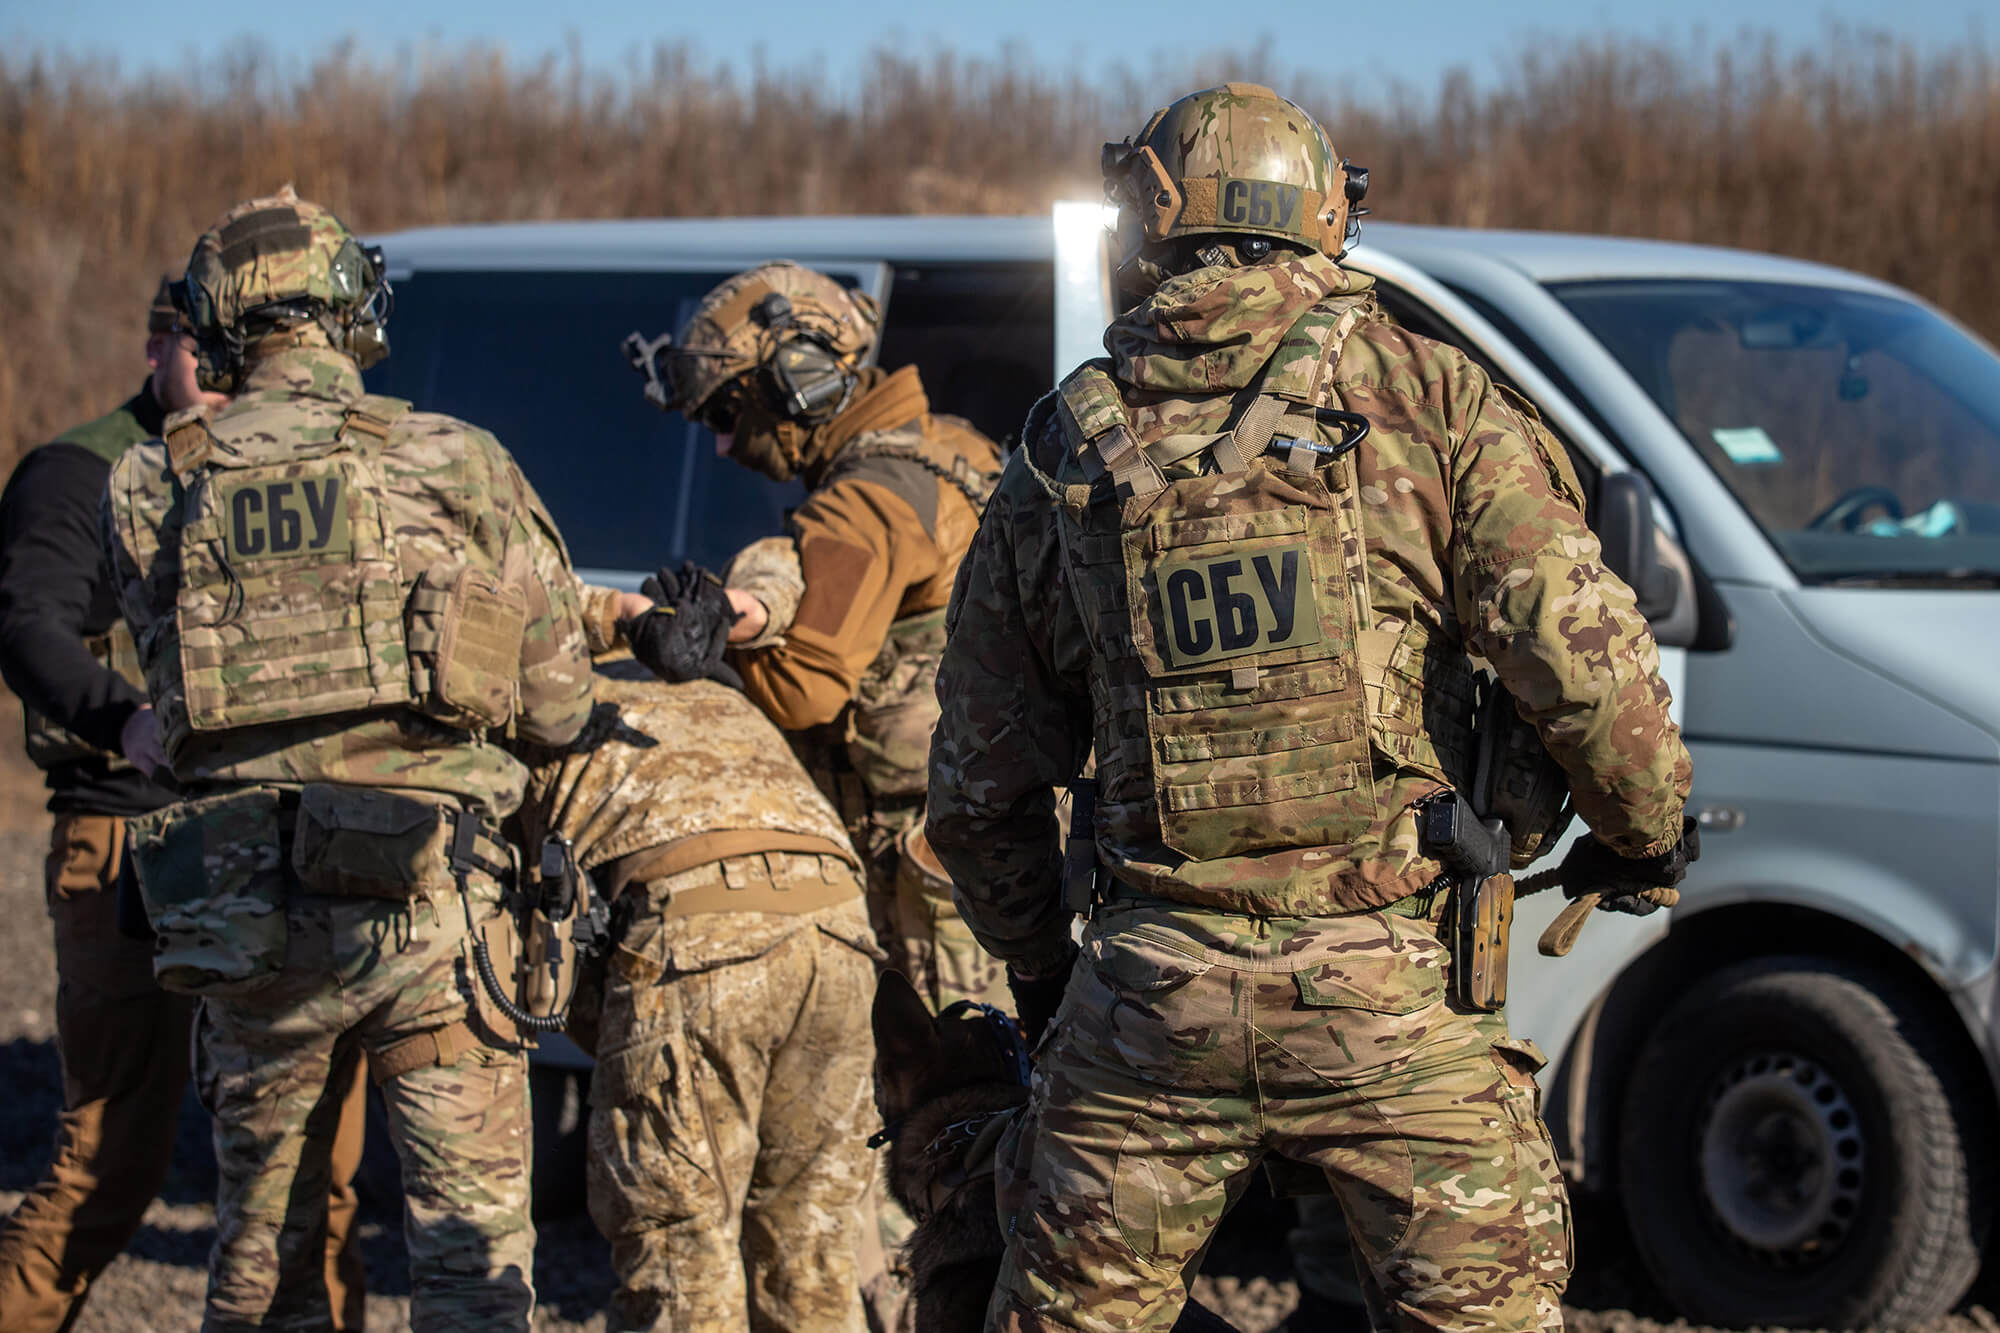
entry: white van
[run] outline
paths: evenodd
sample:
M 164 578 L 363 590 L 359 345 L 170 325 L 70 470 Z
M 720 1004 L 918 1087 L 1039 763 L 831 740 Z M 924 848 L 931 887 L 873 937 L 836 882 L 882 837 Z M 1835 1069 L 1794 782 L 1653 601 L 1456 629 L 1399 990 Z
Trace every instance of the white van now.
M 1385 306 L 1413 330 L 1457 344 L 1533 400 L 1575 457 L 1609 561 L 1634 584 L 1658 635 L 1691 752 L 1705 850 L 1670 918 L 1597 917 L 1569 959 L 1540 959 L 1531 943 L 1559 905 L 1552 895 L 1522 901 L 1510 1019 L 1551 1053 L 1545 1110 L 1575 1179 L 1619 1194 L 1639 1248 L 1664 1291 L 1692 1319 L 1725 1324 L 1908 1325 L 1954 1305 L 1977 1273 L 1990 1219 L 2000 1054 L 2000 590 L 2000 357 L 1910 294 L 1848 272 L 1742 252 L 1625 240 L 1371 224 L 1348 264 L 1376 276 Z M 796 493 L 715 458 L 699 427 L 654 412 L 618 351 L 626 332 L 676 329 L 698 297 L 728 274 L 771 257 L 792 257 L 871 292 L 886 309 L 883 365 L 918 364 L 938 404 L 1005 438 L 1056 375 L 1093 354 L 1109 313 L 1098 205 L 1078 203 L 1045 218 L 835 218 L 533 224 L 433 229 L 382 237 L 397 295 L 391 355 L 370 386 L 491 427 L 545 494 L 585 576 L 629 586 L 657 564 L 689 557 L 715 566 L 750 538 L 774 532 Z

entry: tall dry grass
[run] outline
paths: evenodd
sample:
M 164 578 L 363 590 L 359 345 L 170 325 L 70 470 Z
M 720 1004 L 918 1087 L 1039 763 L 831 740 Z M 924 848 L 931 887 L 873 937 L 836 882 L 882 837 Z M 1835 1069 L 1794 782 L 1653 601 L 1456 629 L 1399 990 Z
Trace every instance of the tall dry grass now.
M 1061 196 L 1094 195 L 1098 143 L 1134 131 L 1147 111 L 1185 90 L 1231 76 L 1275 83 L 1325 119 L 1341 149 L 1373 167 L 1377 215 L 1401 220 L 1615 232 L 1770 249 L 1874 272 L 1925 294 L 1991 336 L 2000 336 L 2000 67 L 1980 49 L 1925 56 L 1886 36 L 1831 30 L 1813 50 L 1791 53 L 1756 35 L 1705 47 L 1584 41 L 1523 51 L 1508 75 L 1481 87 L 1461 72 L 1427 88 L 1359 101 L 1334 79 L 1285 71 L 1275 48 L 1097 79 L 1046 72 L 1017 56 L 993 62 L 877 50 L 849 96 L 822 72 L 758 69 L 740 76 L 671 45 L 615 77 L 554 61 L 524 72 L 481 50 L 374 62 L 337 48 L 297 77 L 252 50 L 218 60 L 181 81 L 124 81 L 107 69 L 28 55 L 0 59 L 0 466 L 69 423 L 98 414 L 133 390 L 141 377 L 141 311 L 158 273 L 181 266 L 196 232 L 225 205 L 288 180 L 369 231 L 448 221 L 704 214 L 1032 211 Z
M 1360 102 L 1329 78 L 1283 74 L 1273 49 L 1096 80 L 1038 70 L 1017 56 L 995 62 L 877 50 L 849 96 L 820 71 L 727 71 L 670 45 L 615 77 L 555 61 L 522 72 L 489 51 L 371 61 L 340 48 L 291 78 L 253 50 L 222 59 L 183 81 L 120 81 L 104 69 L 32 56 L 0 65 L 0 460 L 119 399 L 139 379 L 138 316 L 155 274 L 180 265 L 195 234 L 224 205 L 287 180 L 370 231 L 444 221 L 762 213 L 1029 211 L 1061 195 L 1094 194 L 1097 144 L 1135 130 L 1145 111 L 1186 89 L 1231 74 L 1273 80 L 1325 119 L 1342 150 L 1373 167 L 1377 215 L 1402 220 L 1616 232 L 1762 248 L 1863 269 L 1918 290 L 1991 335 L 1999 335 L 2000 67 L 1980 49 L 1925 55 L 1888 37 L 1832 29 L 1816 48 L 1787 54 L 1768 36 L 1698 47 L 1586 40 L 1523 52 L 1509 73 L 1482 89 L 1466 75 Z

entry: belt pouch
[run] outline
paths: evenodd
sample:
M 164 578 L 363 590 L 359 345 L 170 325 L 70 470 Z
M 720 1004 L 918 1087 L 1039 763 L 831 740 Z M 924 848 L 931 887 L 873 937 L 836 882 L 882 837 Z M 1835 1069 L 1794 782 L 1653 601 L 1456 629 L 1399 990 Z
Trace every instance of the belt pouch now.
M 262 988 L 277 976 L 286 961 L 288 869 L 283 852 L 279 791 L 258 787 L 173 805 L 132 820 L 130 849 L 144 907 L 158 940 L 153 970 L 160 985 L 171 992 L 217 997 L 243 996 Z
M 308 783 L 300 794 L 290 860 L 301 888 L 305 893 L 403 900 L 422 894 L 448 891 L 452 884 L 448 855 L 450 826 L 438 801 L 377 789 Z

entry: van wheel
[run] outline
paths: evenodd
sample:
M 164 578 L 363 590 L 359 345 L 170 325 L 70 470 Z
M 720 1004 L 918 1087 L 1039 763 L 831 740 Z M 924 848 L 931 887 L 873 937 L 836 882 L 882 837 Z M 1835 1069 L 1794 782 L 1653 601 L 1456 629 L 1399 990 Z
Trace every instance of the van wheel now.
M 1883 976 L 1810 957 L 1766 957 L 1706 977 L 1662 1018 L 1644 1046 L 1626 1088 L 1620 1131 L 1620 1193 L 1637 1246 L 1664 1293 L 1692 1320 L 1735 1326 L 1905 1327 L 1941 1316 L 1959 1300 L 1977 1274 L 1988 1214 L 1987 1180 L 1968 1164 L 1968 1148 L 1978 1153 L 1968 1084 L 1904 989 Z

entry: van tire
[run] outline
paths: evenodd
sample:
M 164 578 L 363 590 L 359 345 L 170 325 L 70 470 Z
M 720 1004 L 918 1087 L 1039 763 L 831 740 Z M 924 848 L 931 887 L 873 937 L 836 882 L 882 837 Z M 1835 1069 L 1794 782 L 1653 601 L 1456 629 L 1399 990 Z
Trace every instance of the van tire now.
M 1924 1010 L 1897 982 L 1871 971 L 1807 957 L 1763 957 L 1698 980 L 1651 1031 L 1626 1085 L 1619 1135 L 1620 1193 L 1635 1241 L 1654 1278 L 1680 1312 L 1694 1321 L 1736 1326 L 1906 1327 L 1936 1318 L 1956 1304 L 1977 1276 L 1990 1202 L 1973 1112 L 1979 1103 L 1963 1070 L 1935 1034 Z

